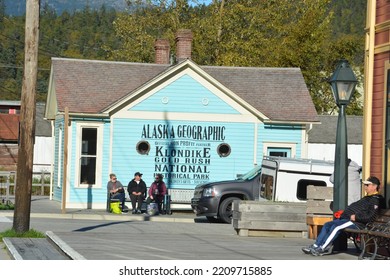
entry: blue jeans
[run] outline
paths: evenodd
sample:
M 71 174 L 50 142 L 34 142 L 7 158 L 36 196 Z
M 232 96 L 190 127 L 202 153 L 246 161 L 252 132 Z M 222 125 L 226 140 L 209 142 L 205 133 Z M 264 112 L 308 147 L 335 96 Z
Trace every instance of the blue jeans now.
M 317 246 L 321 246 L 324 249 L 335 240 L 343 229 L 348 228 L 358 228 L 353 222 L 347 219 L 335 219 L 335 220 L 325 223 L 322 228 L 320 233 L 317 238 L 315 243 Z
M 113 199 L 119 199 L 121 203 L 121 208 L 122 212 L 124 210 L 125 202 L 125 194 L 124 192 L 120 193 L 118 192 L 114 194 L 110 197 Z

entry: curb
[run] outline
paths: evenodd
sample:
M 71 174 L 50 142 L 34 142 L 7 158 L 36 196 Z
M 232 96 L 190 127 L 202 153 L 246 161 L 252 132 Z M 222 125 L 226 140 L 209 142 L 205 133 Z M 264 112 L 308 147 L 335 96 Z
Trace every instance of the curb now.
M 66 243 L 51 231 L 48 231 L 45 233 L 49 241 L 54 245 L 72 260 L 85 260 L 87 259 L 72 248 Z
M 192 223 L 196 223 L 194 218 L 166 216 L 162 216 L 158 215 L 156 216 L 140 215 L 134 215 L 128 214 L 124 215 L 104 214 L 70 214 L 65 214 L 39 213 L 33 213 L 29 216 L 36 218 L 45 218 L 68 219 L 84 220 L 117 221 L 142 221 L 165 222 L 173 222 Z
M 19 253 L 12 243 L 9 239 L 10 238 L 3 238 L 3 242 L 5 245 L 9 254 L 13 260 L 23 260 L 23 258 Z
M 180 217 L 169 215 L 158 215 L 154 216 L 142 215 L 136 215 L 128 214 L 124 215 L 106 214 L 98 214 L 68 213 L 64 214 L 56 213 L 31 213 L 30 217 L 38 218 L 61 219 L 89 220 L 108 221 L 143 221 L 166 222 L 173 222 L 192 223 L 196 223 L 196 217 L 190 217 L 192 218 L 184 217 Z M 0 217 L 13 217 L 13 213 L 0 213 Z

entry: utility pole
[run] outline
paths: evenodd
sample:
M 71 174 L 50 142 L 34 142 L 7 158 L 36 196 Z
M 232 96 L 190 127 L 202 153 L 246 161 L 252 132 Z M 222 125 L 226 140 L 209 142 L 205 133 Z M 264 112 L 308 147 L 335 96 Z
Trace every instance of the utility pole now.
M 15 188 L 15 207 L 13 223 L 13 229 L 18 233 L 23 233 L 29 230 L 30 224 L 31 199 L 32 187 L 33 153 L 35 133 L 36 90 L 38 58 L 39 30 L 39 12 L 40 0 L 26 0 L 25 46 L 24 70 L 21 99 L 21 106 L 19 132 L 19 141 L 17 171 L 17 180 Z

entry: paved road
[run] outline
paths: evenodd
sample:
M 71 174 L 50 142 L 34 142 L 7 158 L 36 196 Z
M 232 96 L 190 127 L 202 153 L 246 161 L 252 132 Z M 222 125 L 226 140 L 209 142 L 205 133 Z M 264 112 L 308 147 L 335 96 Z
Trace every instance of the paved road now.
M 172 216 L 160 216 L 149 218 L 143 215 L 116 215 L 97 210 L 70 210 L 65 214 L 61 214 L 59 204 L 46 199 L 33 201 L 30 222 L 30 228 L 44 232 L 51 231 L 71 248 L 87 259 L 92 260 L 130 260 L 134 259 L 141 260 L 159 259 L 164 260 L 202 260 L 206 259 L 223 260 L 292 260 L 335 259 L 356 260 L 357 256 L 352 244 L 347 252 L 316 258 L 302 253 L 300 248 L 311 243 L 311 240 L 303 238 L 286 238 L 244 237 L 238 236 L 232 226 L 228 224 L 209 223 L 204 219 L 197 218 L 191 213 L 174 212 Z M 0 212 L 0 232 L 12 227 L 12 212 Z

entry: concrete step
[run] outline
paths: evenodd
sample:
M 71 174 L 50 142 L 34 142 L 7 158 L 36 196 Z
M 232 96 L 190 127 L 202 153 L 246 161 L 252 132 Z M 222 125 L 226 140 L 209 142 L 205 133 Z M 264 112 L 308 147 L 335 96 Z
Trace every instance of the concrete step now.
M 71 258 L 61 251 L 46 238 L 3 238 L 3 241 L 6 246 L 9 253 L 12 259 L 19 260 L 71 260 Z

